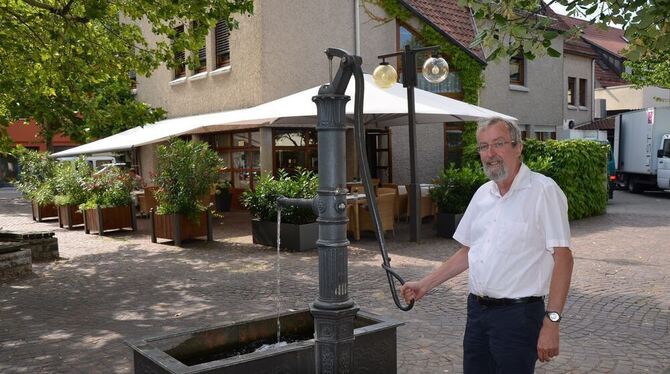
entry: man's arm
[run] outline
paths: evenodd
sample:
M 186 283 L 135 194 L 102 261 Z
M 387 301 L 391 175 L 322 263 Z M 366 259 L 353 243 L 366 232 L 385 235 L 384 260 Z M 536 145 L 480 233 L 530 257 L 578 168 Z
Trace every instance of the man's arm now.
M 566 247 L 556 247 L 554 250 L 554 266 L 551 279 L 549 294 L 549 299 L 547 303 L 547 311 L 554 311 L 562 313 L 566 300 L 570 285 L 574 260 L 570 249 Z M 553 357 L 559 355 L 559 323 L 552 322 L 545 316 L 543 323 L 537 345 L 538 357 L 542 363 L 548 361 Z
M 435 270 L 419 281 L 405 283 L 401 288 L 400 293 L 408 304 L 413 299 L 417 301 L 421 299 L 428 291 L 468 269 L 468 257 L 469 247 L 464 246 Z

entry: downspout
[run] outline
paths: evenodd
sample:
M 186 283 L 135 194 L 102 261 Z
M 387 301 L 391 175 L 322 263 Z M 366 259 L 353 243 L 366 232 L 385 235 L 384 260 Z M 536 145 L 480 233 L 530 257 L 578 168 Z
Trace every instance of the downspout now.
M 595 58 L 592 58 L 591 84 L 592 88 L 591 93 L 592 91 L 592 96 L 591 115 L 591 121 L 592 123 L 595 118 Z
M 355 49 L 355 53 L 354 53 L 356 56 L 360 56 L 360 11 L 359 13 L 360 5 L 360 0 L 354 0 L 354 19 L 355 25 L 354 29 Z

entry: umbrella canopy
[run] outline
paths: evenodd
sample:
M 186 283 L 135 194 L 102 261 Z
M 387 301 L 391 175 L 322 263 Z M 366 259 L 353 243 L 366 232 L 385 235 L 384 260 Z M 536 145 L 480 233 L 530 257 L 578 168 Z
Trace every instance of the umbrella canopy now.
M 144 145 L 163 141 L 171 137 L 187 134 L 195 134 L 246 128 L 273 126 L 316 126 L 316 105 L 312 103 L 312 98 L 318 94 L 320 85 L 264 104 L 245 109 L 175 118 L 136 128 L 90 143 L 54 154 L 57 157 L 125 150 Z M 415 111 L 417 124 L 434 124 L 448 122 L 477 121 L 495 117 L 499 117 L 516 122 L 515 118 L 477 106 L 419 89 L 415 89 Z M 364 74 L 365 87 L 363 111 L 365 124 L 369 126 L 390 126 L 407 125 L 407 90 L 399 83 L 387 89 L 382 89 L 375 85 L 370 74 Z M 354 108 L 355 83 L 353 77 L 345 93 L 352 97 L 346 108 L 346 114 L 349 122 L 353 122 Z

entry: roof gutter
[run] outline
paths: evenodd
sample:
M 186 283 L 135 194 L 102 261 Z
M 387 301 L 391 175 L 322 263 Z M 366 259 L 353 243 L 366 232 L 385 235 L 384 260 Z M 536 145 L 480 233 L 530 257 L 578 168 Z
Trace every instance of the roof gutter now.
M 411 6 L 404 0 L 398 0 L 398 2 L 412 12 L 419 19 L 435 29 L 441 34 L 450 42 L 458 46 L 462 49 L 471 57 L 481 64 L 482 66 L 486 66 L 487 62 L 478 56 L 460 42 L 455 39 L 427 18 L 417 10 Z

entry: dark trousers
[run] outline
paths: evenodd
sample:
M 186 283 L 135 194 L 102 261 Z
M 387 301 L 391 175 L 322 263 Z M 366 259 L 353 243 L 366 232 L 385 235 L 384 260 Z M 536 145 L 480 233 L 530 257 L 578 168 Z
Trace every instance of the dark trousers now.
M 470 295 L 468 299 L 468 315 L 463 345 L 464 349 L 463 366 L 465 374 L 508 374 L 514 374 L 533 373 L 537 357 L 537 343 L 545 312 L 544 305 L 542 301 L 526 304 L 516 304 L 505 306 L 483 306 L 479 304 L 474 296 Z

